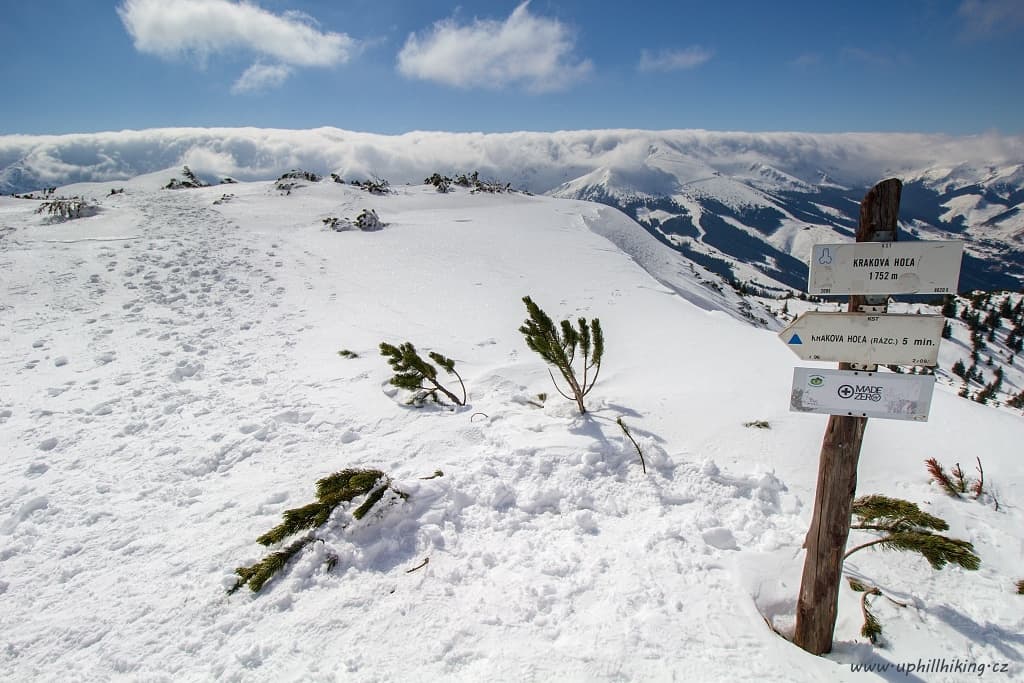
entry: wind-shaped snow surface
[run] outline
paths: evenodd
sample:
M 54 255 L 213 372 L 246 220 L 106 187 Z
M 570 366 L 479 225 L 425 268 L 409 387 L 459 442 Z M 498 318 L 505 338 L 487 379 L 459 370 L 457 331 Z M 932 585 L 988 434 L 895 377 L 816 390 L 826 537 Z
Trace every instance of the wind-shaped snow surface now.
M 862 550 L 846 568 L 910 606 L 876 603 L 889 648 L 875 651 L 861 639 L 858 595 L 843 589 L 835 655 L 811 658 L 771 631 L 791 627 L 824 417 L 788 413 L 792 355 L 773 334 L 739 322 L 664 249 L 618 212 L 583 202 L 404 186 L 382 197 L 328 181 L 280 192 L 269 182 L 161 192 L 151 178 L 123 183 L 126 193 L 109 196 L 107 184 L 60 189 L 102 200 L 100 215 L 60 224 L 44 224 L 31 200 L 0 199 L 0 601 L 0 668 L 10 680 L 261 680 L 346 681 L 881 680 L 850 669 L 850 662 L 898 663 L 945 656 L 1022 670 L 1022 598 L 1010 593 L 1021 572 L 1021 420 L 938 391 L 928 425 L 871 421 L 862 457 L 860 492 L 901 496 L 950 521 L 952 535 L 972 541 L 982 558 L 982 570 L 933 572 L 921 559 Z M 357 521 L 340 509 L 306 550 L 259 593 L 226 594 L 235 567 L 254 563 L 267 551 L 254 540 L 280 521 L 282 511 L 313 501 L 315 480 L 350 466 L 380 468 L 408 495 Z M 555 318 L 599 317 L 607 339 L 604 366 L 583 418 L 552 389 L 547 370 L 518 334 L 528 293 Z M 470 391 L 465 409 L 413 408 L 387 382 L 391 372 L 376 346 L 407 341 L 453 358 Z M 932 457 L 968 468 L 978 455 L 1001 506 L 946 498 L 928 484 L 922 460 Z M 373 208 L 387 227 L 373 233 L 324 229 L 324 218 L 349 218 Z M 648 474 L 615 419 L 622 418 L 645 453 Z M 742 426 L 763 419 L 771 430 Z

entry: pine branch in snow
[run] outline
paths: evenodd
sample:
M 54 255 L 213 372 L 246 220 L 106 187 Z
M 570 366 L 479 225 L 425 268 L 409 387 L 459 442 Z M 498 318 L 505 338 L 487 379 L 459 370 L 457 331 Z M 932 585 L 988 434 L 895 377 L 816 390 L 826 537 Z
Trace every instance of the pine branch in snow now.
M 965 475 L 958 462 L 957 464 L 956 462 L 950 473 L 953 479 L 954 484 L 958 494 L 966 493 L 967 489 L 967 484 Z
M 969 570 L 977 570 L 981 561 L 970 542 L 946 537 L 932 532 L 948 530 L 948 524 L 943 520 L 920 510 L 917 505 L 908 501 L 873 495 L 854 500 L 852 513 L 856 520 L 850 529 L 880 532 L 883 536 L 854 547 L 846 552 L 844 559 L 861 549 L 876 546 L 882 549 L 913 551 L 923 556 L 934 569 L 941 569 L 948 564 L 955 564 Z
M 389 489 L 404 500 L 409 495 L 391 487 L 391 481 L 382 471 L 370 469 L 347 469 L 318 480 L 316 484 L 317 502 L 284 511 L 282 523 L 257 539 L 262 545 L 273 545 L 297 533 L 319 527 L 326 523 L 335 509 L 343 503 L 349 502 L 365 494 L 365 500 L 351 513 L 356 520 L 361 520 L 384 496 Z M 314 540 L 314 536 L 307 536 L 278 551 L 265 556 L 260 562 L 248 567 L 239 567 L 235 571 L 239 578 L 235 585 L 227 591 L 231 595 L 243 585 L 248 585 L 252 591 L 256 592 L 310 542 Z M 329 556 L 327 564 L 331 568 L 338 558 L 332 561 Z
M 930 475 L 935 482 L 949 495 L 953 497 L 960 497 L 956 484 L 954 482 L 938 462 L 936 458 L 930 458 L 925 461 Z
M 244 585 L 248 585 L 253 592 L 258 592 L 269 579 L 286 566 L 289 561 L 312 540 L 312 537 L 296 541 L 284 549 L 266 556 L 259 562 L 249 567 L 239 567 L 234 571 L 239 577 L 237 582 L 227 593 L 232 594 Z
M 978 479 L 971 485 L 971 490 L 974 495 L 975 499 L 980 498 L 984 492 L 984 471 L 979 456 L 976 456 L 977 469 L 978 473 Z
M 634 446 L 638 453 L 644 474 L 646 474 L 646 466 L 644 457 L 641 448 L 628 429 L 624 422 L 623 418 L 619 416 L 616 421 L 624 433 Z
M 853 528 L 893 532 L 908 531 L 918 528 L 940 531 L 948 530 L 948 524 L 942 519 L 924 512 L 915 503 L 904 500 L 875 494 L 861 497 L 855 500 L 851 510 L 857 521 Z

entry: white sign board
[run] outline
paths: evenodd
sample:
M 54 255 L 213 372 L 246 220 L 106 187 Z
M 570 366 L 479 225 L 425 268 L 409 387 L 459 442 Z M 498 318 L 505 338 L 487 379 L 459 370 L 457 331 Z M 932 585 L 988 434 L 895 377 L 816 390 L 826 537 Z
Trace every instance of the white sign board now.
M 939 343 L 944 322 L 943 315 L 875 315 L 860 313 L 805 312 L 778 335 L 783 342 L 803 360 L 829 361 L 868 364 L 884 364 L 934 366 L 937 362 Z
M 963 252 L 963 241 L 929 241 L 903 242 L 868 242 L 815 245 L 812 250 L 808 286 L 808 294 L 956 294 Z
M 860 417 L 922 421 L 927 421 L 936 377 L 929 375 L 912 375 L 803 368 L 794 368 L 794 375 L 791 399 L 791 410 L 795 411 Z

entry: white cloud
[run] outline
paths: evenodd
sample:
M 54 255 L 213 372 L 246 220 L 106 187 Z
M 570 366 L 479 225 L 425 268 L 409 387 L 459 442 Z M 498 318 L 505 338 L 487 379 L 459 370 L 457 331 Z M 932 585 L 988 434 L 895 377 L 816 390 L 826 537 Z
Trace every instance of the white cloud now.
M 699 46 L 692 46 L 681 50 L 662 50 L 656 53 L 646 50 L 642 50 L 641 59 L 637 68 L 642 71 L 669 71 L 693 69 L 709 61 L 713 55 L 711 51 Z
M 291 75 L 292 69 L 285 65 L 269 65 L 257 63 L 249 67 L 232 86 L 231 90 L 232 94 L 242 94 L 259 92 L 265 90 L 278 87 Z
M 165 58 L 193 55 L 203 60 L 213 54 L 231 51 L 242 51 L 267 56 L 281 63 L 296 66 L 327 66 L 345 63 L 357 48 L 356 41 L 344 33 L 324 32 L 316 28 L 314 20 L 304 14 L 292 12 L 279 16 L 251 4 L 219 0 L 124 0 L 117 11 L 137 50 Z
M 964 35 L 968 38 L 980 38 L 997 33 L 1015 30 L 1024 26 L 1024 3 L 1019 0 L 964 0 L 958 8 L 958 13 L 964 22 Z
M 461 88 L 501 88 L 512 85 L 522 87 L 531 92 L 542 92 L 564 89 L 590 72 L 592 65 L 589 60 L 578 60 L 573 54 L 575 43 L 572 31 L 558 20 L 536 16 L 529 12 L 528 2 L 522 2 L 505 21 L 476 19 L 471 24 L 459 25 L 451 18 L 436 23 L 420 35 L 411 33 L 398 56 L 398 70 L 407 77 L 433 81 Z

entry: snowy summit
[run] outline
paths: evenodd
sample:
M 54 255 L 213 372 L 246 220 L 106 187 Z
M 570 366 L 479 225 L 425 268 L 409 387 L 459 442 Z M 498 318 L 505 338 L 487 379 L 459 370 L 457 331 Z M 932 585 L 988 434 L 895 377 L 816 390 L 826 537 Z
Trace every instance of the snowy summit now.
M 393 181 L 338 170 L 338 179 L 309 175 L 192 187 L 179 166 L 130 179 L 58 186 L 50 197 L 80 197 L 91 214 L 69 220 L 36 212 L 45 199 L 0 198 L 0 634 L 0 668 L 9 680 L 580 681 L 882 681 L 1012 680 L 1024 673 L 1024 597 L 1013 594 L 1024 567 L 1020 415 L 958 398 L 955 386 L 939 383 L 928 423 L 869 421 L 856 492 L 904 499 L 950 524 L 946 535 L 972 543 L 981 567 L 933 569 L 920 554 L 868 547 L 847 558 L 845 576 L 882 591 L 866 598 L 883 631 L 877 645 L 862 635 L 862 596 L 843 579 L 833 653 L 815 658 L 790 643 L 825 417 L 789 412 L 790 382 L 796 360 L 772 332 L 749 324 L 736 298 L 708 285 L 712 278 L 617 209 L 585 201 Z M 555 320 L 599 319 L 605 347 L 584 415 L 553 386 L 548 364 L 525 344 L 526 295 Z M 450 362 L 465 385 L 465 405 L 423 400 L 389 382 L 395 374 L 378 347 L 412 345 Z M 317 481 L 351 470 L 379 470 L 352 499 L 330 504 L 323 523 L 263 546 L 257 539 L 318 498 Z M 923 462 L 930 457 L 975 476 L 976 462 L 984 468 L 984 495 L 949 496 L 933 483 Z M 239 583 L 238 572 L 304 540 L 256 592 Z M 439 366 L 436 378 L 462 392 L 455 377 Z M 878 537 L 855 530 L 850 546 Z

